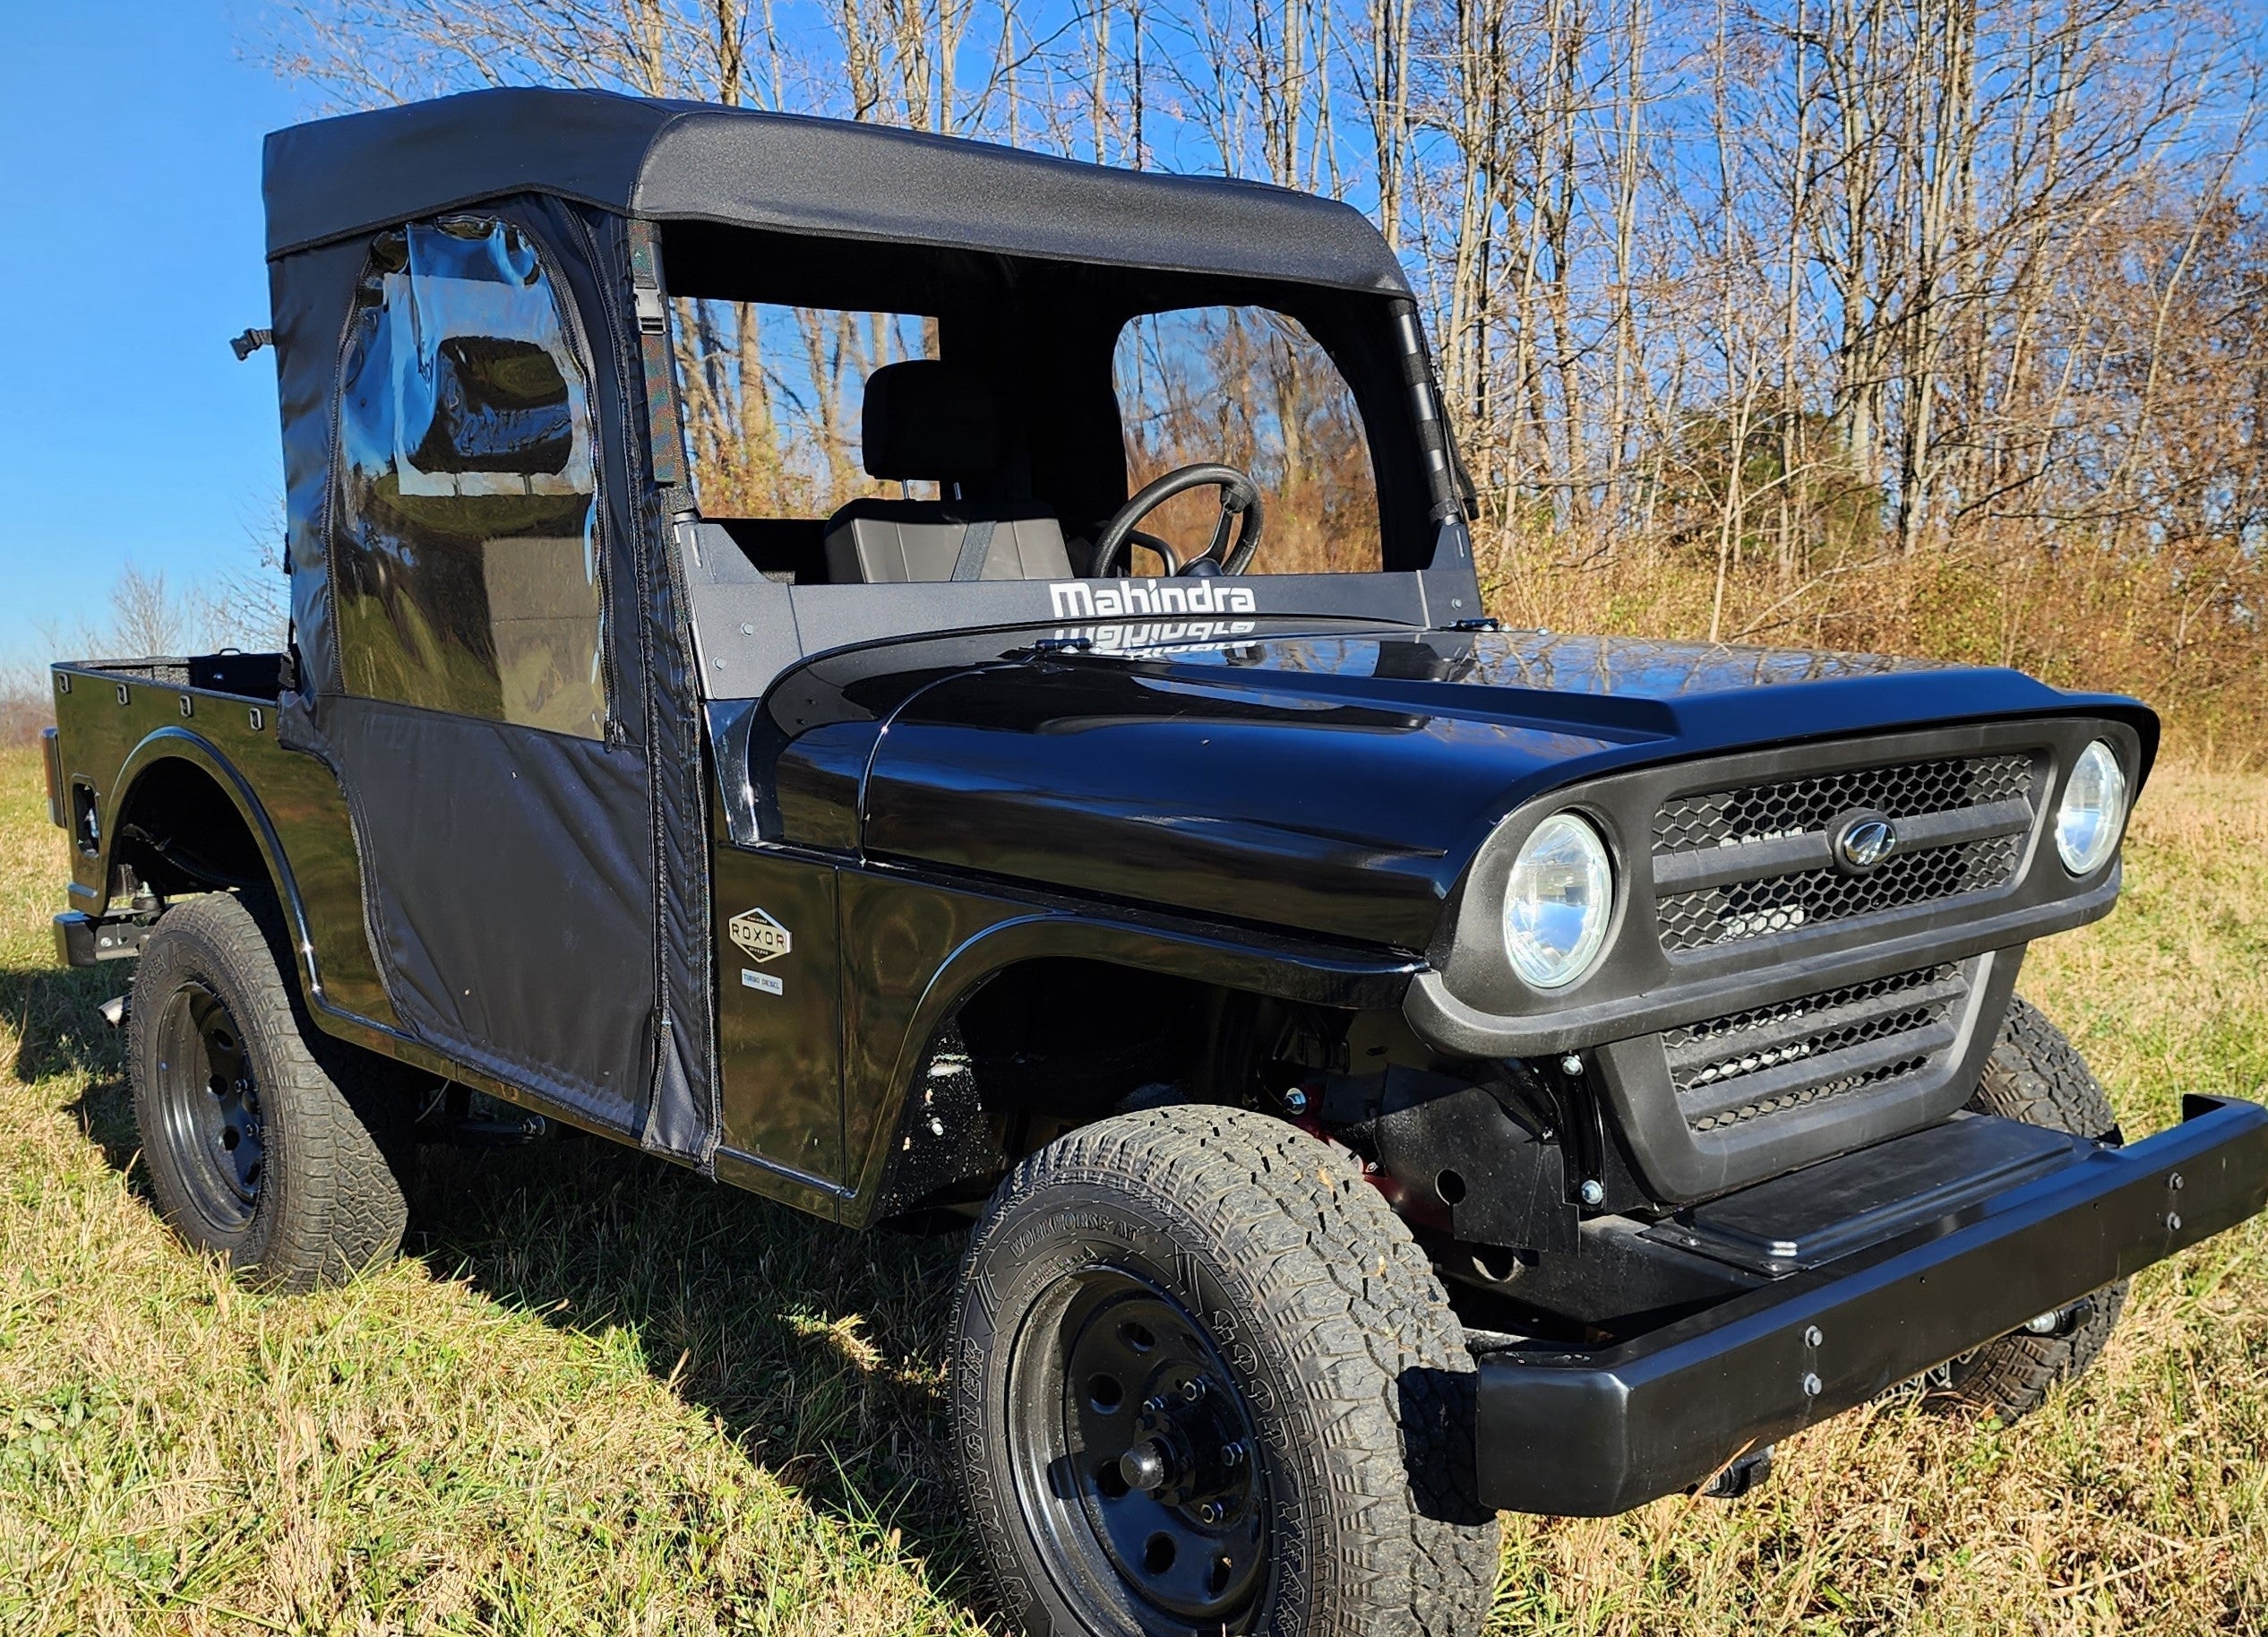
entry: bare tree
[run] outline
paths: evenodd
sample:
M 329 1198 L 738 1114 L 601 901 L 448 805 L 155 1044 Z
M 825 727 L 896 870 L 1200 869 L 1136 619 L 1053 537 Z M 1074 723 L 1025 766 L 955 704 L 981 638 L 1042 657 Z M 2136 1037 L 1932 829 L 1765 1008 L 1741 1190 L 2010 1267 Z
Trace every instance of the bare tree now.
M 2257 214 L 2234 185 L 2255 146 L 2258 64 L 2239 17 L 2186 0 L 305 0 L 273 50 L 279 65 L 348 107 L 465 86 L 528 82 L 614 87 L 989 136 L 1116 163 L 1214 171 L 1332 192 L 1376 212 L 1429 314 L 1453 418 L 1482 490 L 1481 555 L 1491 595 L 1511 614 L 1721 638 L 1786 636 L 2036 659 L 2042 599 L 2062 599 L 2061 637 L 2140 687 L 2178 674 L 2183 698 L 2218 701 L 2268 669 L 2260 585 L 2262 452 L 2237 366 L 2259 301 Z M 681 325 L 681 362 L 703 492 L 763 513 L 809 511 L 856 487 L 847 441 L 862 373 L 924 339 L 841 314 L 788 329 L 706 303 Z M 2208 323 L 2197 304 L 2211 290 L 2233 315 Z

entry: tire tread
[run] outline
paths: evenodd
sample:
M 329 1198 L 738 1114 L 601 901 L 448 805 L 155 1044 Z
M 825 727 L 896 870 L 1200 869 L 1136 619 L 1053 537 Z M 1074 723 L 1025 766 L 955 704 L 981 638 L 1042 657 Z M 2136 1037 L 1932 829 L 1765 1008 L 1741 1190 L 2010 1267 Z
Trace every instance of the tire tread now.
M 260 1073 L 262 1124 L 270 1157 L 253 1219 L 239 1243 L 213 1245 L 257 1284 L 291 1292 L 343 1281 L 398 1250 L 408 1219 L 403 1189 L 372 1125 L 386 1124 L 382 1115 L 366 1122 L 348 1089 L 368 1078 L 354 1049 L 320 1034 L 308 1019 L 284 965 L 288 943 L 279 907 L 265 894 L 218 892 L 189 899 L 167 911 L 142 950 L 129 1022 L 129 1056 L 138 1080 L 154 1046 L 149 1038 L 176 977 L 200 976 L 221 995 L 248 1046 L 268 1058 Z M 176 1199 L 162 1165 L 148 1166 L 163 1214 L 188 1238 L 205 1244 L 195 1216 Z M 146 1158 L 159 1140 L 152 1100 L 137 1087 L 134 1101 Z
M 1324 1630 L 1460 1637 L 1479 1629 L 1498 1575 L 1497 1519 L 1473 1503 L 1472 1355 L 1430 1266 L 1405 1226 L 1342 1153 L 1284 1122 L 1240 1109 L 1185 1105 L 1123 1115 L 1074 1132 L 1020 1162 L 1003 1183 L 968 1249 L 972 1267 L 1015 1205 L 1045 1190 L 1087 1185 L 1170 1203 L 1225 1268 L 1251 1256 L 1254 1294 L 1268 1310 L 1305 1322 L 1292 1359 L 1328 1443 L 1335 1472 L 1333 1535 L 1314 1557 Z M 1415 1383 L 1422 1401 L 1403 1402 L 1404 1380 Z

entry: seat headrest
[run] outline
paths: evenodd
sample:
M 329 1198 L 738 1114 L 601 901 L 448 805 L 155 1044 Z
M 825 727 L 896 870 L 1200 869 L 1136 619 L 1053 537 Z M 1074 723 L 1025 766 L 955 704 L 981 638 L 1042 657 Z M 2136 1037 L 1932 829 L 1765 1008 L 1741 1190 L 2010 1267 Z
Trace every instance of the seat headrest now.
M 867 474 L 878 479 L 947 481 L 988 475 L 997 466 L 999 435 L 995 401 L 989 384 L 974 371 L 941 360 L 915 359 L 883 366 L 867 377 L 863 412 L 863 460 Z

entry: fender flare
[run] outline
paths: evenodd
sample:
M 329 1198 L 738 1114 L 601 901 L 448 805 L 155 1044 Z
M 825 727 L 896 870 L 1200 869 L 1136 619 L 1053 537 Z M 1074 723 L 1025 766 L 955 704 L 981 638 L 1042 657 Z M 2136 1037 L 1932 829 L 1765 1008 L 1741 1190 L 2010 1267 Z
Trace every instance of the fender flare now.
M 893 1155 L 900 1151 L 915 1108 L 907 1093 L 939 1030 L 986 981 L 1010 967 L 1039 959 L 1076 959 L 1173 976 L 1277 998 L 1353 1009 L 1398 1008 L 1422 959 L 1384 952 L 1369 954 L 1256 934 L 1241 938 L 1109 914 L 1002 906 L 1010 912 L 966 937 L 938 963 L 910 1015 L 885 1085 L 845 1089 L 846 1096 L 873 1095 L 881 1113 L 856 1175 L 852 1220 L 863 1224 L 880 1200 Z
M 168 760 L 187 762 L 207 774 L 235 806 L 253 840 L 289 921 L 298 956 L 299 976 L 305 1000 L 316 1012 L 331 1010 L 324 1004 L 317 958 L 302 898 L 281 840 L 249 780 L 210 740 L 187 728 L 171 725 L 155 729 L 137 743 L 123 761 L 103 817 L 100 869 L 103 881 L 109 881 L 119 819 L 145 773 Z

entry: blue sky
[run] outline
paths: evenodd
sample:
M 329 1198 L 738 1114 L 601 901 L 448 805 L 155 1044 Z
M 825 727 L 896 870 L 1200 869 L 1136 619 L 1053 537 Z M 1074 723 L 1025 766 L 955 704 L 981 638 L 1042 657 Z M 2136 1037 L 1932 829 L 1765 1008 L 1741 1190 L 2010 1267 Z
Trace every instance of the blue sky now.
M 102 623 L 107 590 L 128 560 L 183 583 L 213 565 L 247 564 L 254 531 L 277 507 L 281 480 L 271 354 L 238 366 L 227 338 L 267 321 L 259 182 L 262 135 L 314 110 L 257 58 L 259 10 L 186 0 L 0 0 L 9 52 L 0 108 L 0 215 L 10 226 L 0 276 L 0 668 L 46 658 L 40 627 Z

